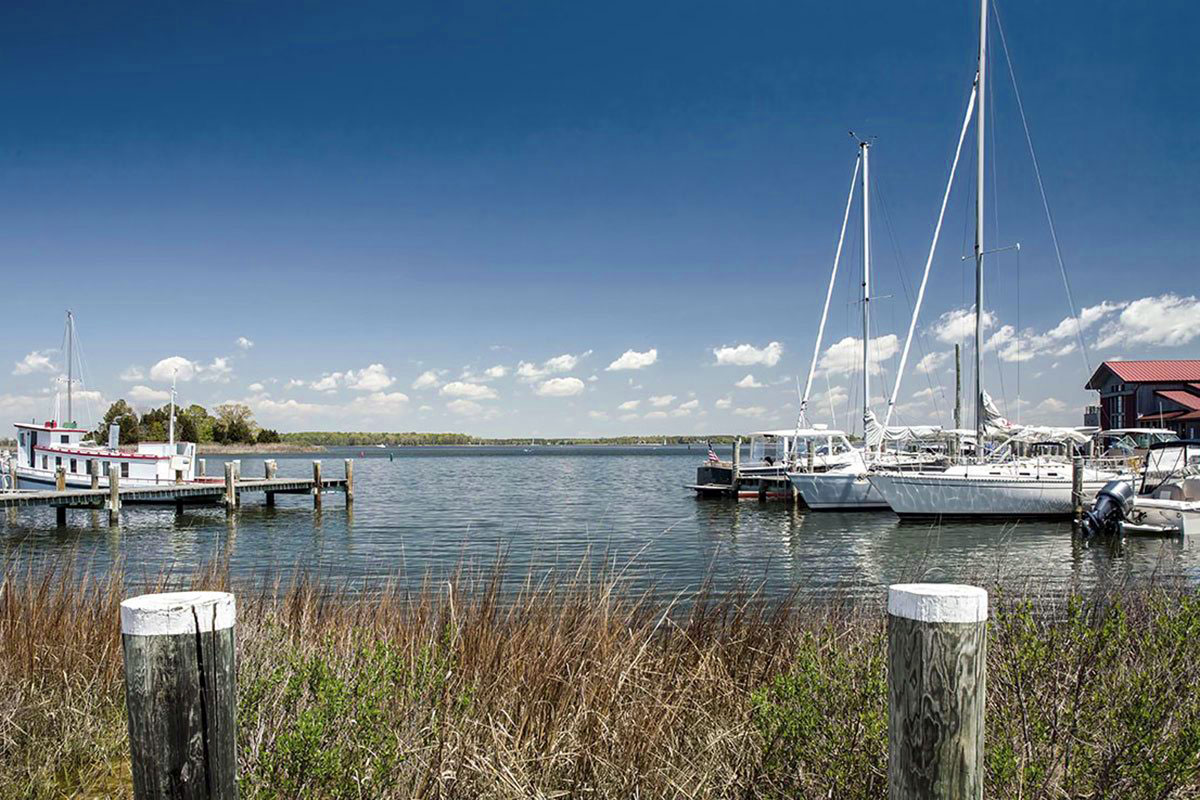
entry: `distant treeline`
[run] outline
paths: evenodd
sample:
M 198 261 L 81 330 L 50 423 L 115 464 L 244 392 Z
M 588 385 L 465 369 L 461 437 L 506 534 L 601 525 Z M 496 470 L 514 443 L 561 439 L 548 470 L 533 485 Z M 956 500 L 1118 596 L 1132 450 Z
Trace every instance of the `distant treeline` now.
M 689 444 L 730 444 L 734 438 L 728 435 L 696 436 L 551 437 L 547 438 L 527 437 L 497 438 L 484 438 L 461 433 L 434 433 L 402 432 L 394 433 L 310 431 L 279 434 L 281 441 L 290 444 L 333 447 L 346 446 L 371 446 L 381 444 L 389 446 L 478 445 L 577 445 L 600 444 L 613 445 L 666 444 L 670 445 Z

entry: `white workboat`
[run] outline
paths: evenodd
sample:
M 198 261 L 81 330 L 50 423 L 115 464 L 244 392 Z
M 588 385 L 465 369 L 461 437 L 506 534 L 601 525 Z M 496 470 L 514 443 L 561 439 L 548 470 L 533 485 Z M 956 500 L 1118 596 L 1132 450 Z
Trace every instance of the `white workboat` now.
M 195 443 L 175 442 L 174 430 L 175 391 L 172 387 L 169 438 L 167 442 L 143 442 L 123 446 L 119 444 L 119 426 L 111 425 L 105 445 L 84 441 L 92 433 L 74 423 L 74 405 L 73 400 L 75 335 L 73 314 L 67 313 L 67 333 L 66 422 L 55 419 L 15 423 L 17 447 L 7 466 L 8 484 L 14 475 L 18 489 L 50 489 L 56 487 L 58 472 L 62 469 L 66 488 L 91 488 L 93 468 L 99 473 L 99 487 L 108 488 L 110 468 L 116 467 L 121 486 L 150 486 L 195 480 Z

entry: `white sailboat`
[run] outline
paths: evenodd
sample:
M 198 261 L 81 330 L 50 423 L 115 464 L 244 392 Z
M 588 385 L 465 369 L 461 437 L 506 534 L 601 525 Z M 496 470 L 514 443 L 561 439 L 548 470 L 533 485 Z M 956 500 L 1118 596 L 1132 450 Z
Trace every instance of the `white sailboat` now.
M 964 136 L 974 104 L 977 141 L 977 167 L 974 251 L 975 271 L 975 438 L 978 445 L 977 463 L 957 464 L 943 471 L 874 471 L 869 477 L 871 484 L 898 515 L 915 517 L 981 516 L 986 517 L 1037 516 L 1065 516 L 1071 513 L 1072 474 L 1069 461 L 1048 455 L 1024 457 L 1018 444 L 1036 446 L 1052 443 L 1068 449 L 1088 442 L 1088 438 L 1071 429 L 1012 427 L 1000 418 L 983 387 L 983 300 L 985 165 L 985 88 L 988 20 L 988 0 L 981 0 L 977 73 L 963 129 Z M 1085 495 L 1094 495 L 1106 482 L 1118 476 L 1116 472 L 1087 467 L 1082 478 Z M 887 426 L 898 391 L 908 347 L 907 343 L 883 428 L 875 433 L 881 440 L 891 434 Z M 1009 436 L 990 456 L 983 457 L 983 444 L 987 434 Z M 934 248 L 941 225 L 941 215 L 935 229 Z M 918 309 L 925 287 L 924 279 L 918 297 Z M 927 279 L 933 248 L 923 276 Z

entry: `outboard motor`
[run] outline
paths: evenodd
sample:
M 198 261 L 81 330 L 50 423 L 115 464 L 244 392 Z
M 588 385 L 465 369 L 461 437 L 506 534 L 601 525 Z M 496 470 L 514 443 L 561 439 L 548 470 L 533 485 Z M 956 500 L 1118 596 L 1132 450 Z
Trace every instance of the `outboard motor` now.
M 1098 492 L 1092 509 L 1085 514 L 1081 522 L 1082 532 L 1085 538 L 1091 538 L 1102 533 L 1111 535 L 1118 532 L 1120 523 L 1127 517 L 1132 508 L 1135 493 L 1132 483 L 1127 480 L 1118 479 L 1109 482 Z

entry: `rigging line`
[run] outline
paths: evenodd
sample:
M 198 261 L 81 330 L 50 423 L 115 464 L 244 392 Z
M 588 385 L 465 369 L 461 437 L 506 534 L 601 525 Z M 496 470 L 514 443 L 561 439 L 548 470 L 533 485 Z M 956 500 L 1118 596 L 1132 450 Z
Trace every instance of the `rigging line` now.
M 914 311 L 910 323 L 897 373 L 897 377 L 887 409 L 884 422 L 885 431 L 889 424 L 894 410 L 903 374 L 907 361 L 920 308 L 922 304 L 932 264 L 942 228 L 946 208 L 965 139 L 974 109 L 979 82 L 976 76 L 968 103 L 942 201 L 926 261 Z
M 997 5 L 992 5 L 1009 74 L 1022 123 L 1034 170 L 1056 257 L 1072 317 L 1076 323 L 1076 336 L 1088 373 L 1092 372 L 1089 355 L 1082 334 L 1082 327 L 1077 313 L 1072 291 L 1062 255 L 1058 237 L 1049 204 L 1021 97 L 1017 83 Z

